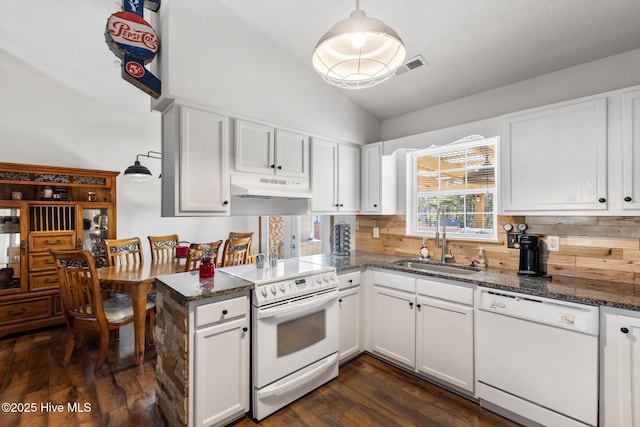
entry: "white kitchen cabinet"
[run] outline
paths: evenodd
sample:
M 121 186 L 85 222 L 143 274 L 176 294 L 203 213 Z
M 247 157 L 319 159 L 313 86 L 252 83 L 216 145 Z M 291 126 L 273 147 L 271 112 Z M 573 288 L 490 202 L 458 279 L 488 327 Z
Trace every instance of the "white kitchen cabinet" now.
M 385 358 L 415 370 L 415 336 L 416 328 L 415 305 L 416 301 L 415 288 L 415 278 L 376 271 L 374 275 L 372 318 L 372 348 L 373 352 Z
M 224 425 L 249 411 L 249 348 L 250 339 L 249 300 L 247 295 L 195 307 L 195 330 L 193 342 L 194 350 L 193 371 L 194 393 L 192 401 L 192 409 L 195 416 L 193 426 L 213 426 Z
M 228 162 L 229 137 L 228 130 L 228 117 L 187 106 L 174 104 L 162 113 L 162 216 L 204 216 L 229 215 L 230 187 L 229 183 Z
M 417 279 L 416 324 L 416 367 L 418 372 L 438 379 L 459 388 L 473 393 L 475 380 L 474 371 L 474 317 L 473 300 L 474 291 L 472 286 L 448 281 L 432 279 Z
M 622 94 L 622 205 L 622 210 L 640 210 L 640 90 L 635 90 Z
M 522 214 L 528 213 L 572 211 L 577 212 L 606 211 L 608 206 L 607 155 L 607 96 L 602 96 L 560 103 L 507 115 L 503 117 L 500 166 L 501 186 L 499 192 L 502 203 L 502 212 Z
M 601 373 L 601 397 L 600 424 L 605 427 L 623 426 L 640 427 L 640 313 L 636 312 L 603 307 L 601 311 Z
M 316 213 L 354 213 L 358 212 L 360 204 L 360 147 L 317 138 L 313 138 L 311 143 L 312 159 L 311 175 L 312 195 L 310 210 Z
M 361 148 L 361 168 L 362 172 L 361 187 L 361 195 L 360 212 L 364 214 L 395 214 L 404 213 L 404 206 L 399 206 L 398 199 L 399 182 L 405 178 L 397 166 L 398 159 L 396 153 L 384 156 L 382 151 L 383 147 L 382 142 L 377 143 L 367 144 Z
M 268 125 L 237 119 L 235 123 L 234 154 L 234 171 L 239 172 L 245 172 L 294 178 L 298 178 L 307 180 L 309 176 L 309 138 L 305 135 L 295 132 L 276 128 Z
M 340 363 L 359 354 L 362 352 L 362 298 L 360 290 L 360 279 L 361 273 L 358 271 L 349 273 L 341 274 L 338 276 L 339 284 L 339 302 L 340 316 L 339 320 L 340 330 L 339 345 Z

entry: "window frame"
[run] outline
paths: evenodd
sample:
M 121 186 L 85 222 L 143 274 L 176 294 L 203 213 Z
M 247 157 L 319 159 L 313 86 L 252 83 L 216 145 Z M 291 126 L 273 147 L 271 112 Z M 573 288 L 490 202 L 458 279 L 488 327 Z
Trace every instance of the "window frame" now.
M 492 187 L 487 187 L 484 192 L 492 194 L 493 204 L 491 211 L 483 211 L 493 216 L 493 229 L 491 233 L 484 234 L 478 233 L 457 233 L 447 234 L 447 240 L 462 240 L 496 242 L 498 231 L 498 219 L 499 193 L 498 189 L 499 177 L 499 137 L 486 138 L 481 136 L 474 135 L 446 145 L 429 147 L 407 153 L 409 157 L 407 172 L 407 179 L 410 183 L 407 190 L 406 234 L 410 236 L 425 237 L 435 237 L 435 231 L 418 231 L 418 220 L 420 216 L 417 210 L 418 198 L 423 197 L 465 196 L 479 193 L 479 188 L 466 188 L 466 180 L 464 189 L 450 190 L 438 190 L 418 192 L 418 182 L 417 159 L 424 156 L 431 156 L 447 152 L 460 151 L 485 146 L 492 146 L 494 151 L 494 183 Z M 465 208 L 461 215 L 470 215 L 474 212 L 467 212 Z M 439 168 L 438 174 L 444 169 Z

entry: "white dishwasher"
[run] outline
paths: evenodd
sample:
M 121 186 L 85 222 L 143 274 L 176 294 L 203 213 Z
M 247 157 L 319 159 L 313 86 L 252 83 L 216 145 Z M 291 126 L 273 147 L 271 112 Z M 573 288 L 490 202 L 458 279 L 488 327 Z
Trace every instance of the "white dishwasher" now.
M 477 393 L 481 406 L 526 425 L 561 426 L 596 426 L 598 419 L 598 329 L 599 311 L 598 307 L 485 288 L 478 288 L 480 305 L 477 314 Z

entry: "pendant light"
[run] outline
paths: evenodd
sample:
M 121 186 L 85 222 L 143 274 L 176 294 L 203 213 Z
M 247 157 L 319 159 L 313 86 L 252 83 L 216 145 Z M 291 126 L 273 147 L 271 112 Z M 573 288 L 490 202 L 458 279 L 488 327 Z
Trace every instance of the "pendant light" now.
M 139 156 L 151 158 L 161 159 L 161 152 L 150 151 L 145 154 L 140 154 L 136 155 L 136 159 L 133 165 L 129 166 L 124 173 L 131 181 L 145 181 L 150 179 L 152 175 L 149 169 L 141 164 L 139 160 Z
M 347 19 L 337 23 L 324 34 L 314 49 L 312 62 L 314 67 L 324 80 L 334 85 L 344 88 L 364 88 L 376 85 L 392 77 L 395 71 L 404 61 L 406 52 L 403 42 L 395 31 L 383 22 L 377 19 L 368 17 L 359 7 L 359 0 L 356 0 L 356 8 Z

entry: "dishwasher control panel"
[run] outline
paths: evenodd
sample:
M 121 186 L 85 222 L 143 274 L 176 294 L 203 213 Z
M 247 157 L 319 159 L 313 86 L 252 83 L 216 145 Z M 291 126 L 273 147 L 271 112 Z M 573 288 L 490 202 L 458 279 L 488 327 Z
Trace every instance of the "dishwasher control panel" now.
M 598 327 L 599 307 L 562 301 L 530 295 L 482 288 L 480 292 L 480 309 L 486 311 L 531 321 L 539 323 L 594 335 L 598 334 Z

